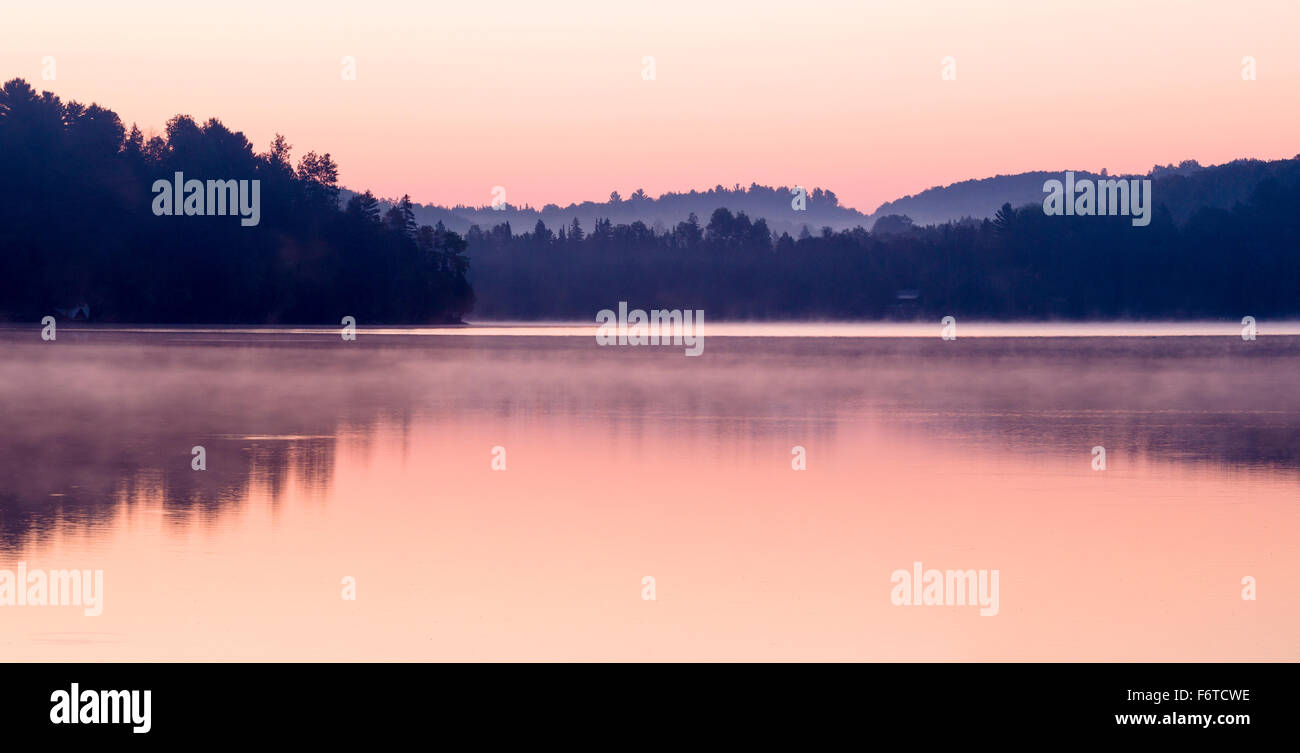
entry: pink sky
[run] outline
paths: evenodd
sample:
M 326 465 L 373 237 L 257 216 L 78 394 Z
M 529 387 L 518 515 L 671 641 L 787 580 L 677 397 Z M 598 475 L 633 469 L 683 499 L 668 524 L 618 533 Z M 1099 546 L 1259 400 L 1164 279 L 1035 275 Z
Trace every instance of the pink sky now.
M 1243 156 L 1273 159 L 1300 154 L 1300 4 L 1292 0 L 1052 0 L 905 0 L 610 3 L 606 0 L 460 2 L 230 2 L 200 7 L 174 2 L 59 2 L 9 4 L 0 27 L 0 77 L 22 77 L 67 99 L 101 103 L 148 131 L 181 111 L 200 119 L 215 115 L 263 149 L 277 130 L 288 136 L 297 157 L 308 150 L 329 151 L 340 164 L 343 185 L 426 202 L 488 204 L 498 184 L 511 204 L 569 203 L 642 188 L 650 193 L 742 183 L 830 187 L 847 204 L 869 211 L 884 201 L 952 181 L 1038 169 L 1136 171 L 1189 158 L 1212 164 Z M 941 81 L 941 59 L 955 57 L 957 79 Z M 1242 80 L 1242 57 L 1256 59 L 1257 81 Z M 340 76 L 344 55 L 356 58 L 356 81 Z M 655 57 L 655 80 L 642 80 L 644 56 Z M 55 80 L 42 80 L 42 58 L 55 59 Z

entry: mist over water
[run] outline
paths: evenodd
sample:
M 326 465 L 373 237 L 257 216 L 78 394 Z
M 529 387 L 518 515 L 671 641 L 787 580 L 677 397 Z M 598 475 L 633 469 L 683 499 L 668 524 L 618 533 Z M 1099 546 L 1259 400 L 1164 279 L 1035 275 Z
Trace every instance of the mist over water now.
M 517 332 L 361 330 L 355 343 L 341 341 L 335 329 L 62 329 L 56 342 L 41 342 L 36 329 L 0 329 L 0 564 L 104 569 L 105 613 L 89 621 L 72 609 L 0 609 L 0 648 L 15 657 L 125 658 L 793 658 L 882 659 L 1300 658 L 1300 555 L 1293 535 L 1300 517 L 1300 336 L 1266 335 L 1246 343 L 1226 324 L 1224 334 L 1055 336 L 967 336 L 945 343 L 931 325 L 924 336 L 817 334 L 780 325 L 729 336 L 709 326 L 705 355 L 686 359 L 678 347 L 597 347 L 591 333 Z M 998 568 L 1002 573 L 1002 613 L 992 621 L 961 610 L 898 610 L 889 603 L 889 573 L 918 559 L 933 567 Z M 1256 576 L 1271 598 L 1244 603 L 1238 595 L 1242 576 Z M 339 600 L 342 577 L 357 578 L 358 601 Z M 191 447 L 206 447 L 207 471 L 191 471 Z M 658 600 L 639 598 L 644 575 L 657 577 Z M 807 448 L 808 471 L 790 470 L 794 446 Z M 1092 471 L 1090 450 L 1106 447 L 1107 471 Z M 508 451 L 507 471 L 489 467 L 496 445 Z

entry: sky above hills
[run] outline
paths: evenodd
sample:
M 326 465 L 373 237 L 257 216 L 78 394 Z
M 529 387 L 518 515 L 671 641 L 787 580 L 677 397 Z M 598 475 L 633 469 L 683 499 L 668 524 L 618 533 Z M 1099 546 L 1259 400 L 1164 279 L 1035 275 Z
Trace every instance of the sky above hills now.
M 515 206 L 604 199 L 611 190 L 660 192 L 736 184 L 830 186 L 843 203 L 869 212 L 882 202 L 962 179 L 1035 170 L 1076 169 L 1145 172 L 1155 163 L 1289 157 L 1300 151 L 1300 54 L 1293 43 L 1300 28 L 1300 4 L 1289 0 L 1178 0 L 1054 2 L 972 0 L 888 2 L 605 2 L 341 2 L 275 3 L 234 0 L 214 6 L 158 1 L 123 24 L 122 11 L 102 2 L 9 4 L 0 23 L 0 76 L 23 78 L 66 99 L 100 103 L 149 132 L 180 111 L 201 119 L 216 115 L 264 149 L 276 131 L 286 134 L 299 156 L 308 150 L 329 151 L 340 164 L 342 184 L 444 205 L 491 203 L 496 185 Z M 1255 80 L 1243 80 L 1244 57 L 1254 58 Z M 355 80 L 346 79 L 345 56 L 355 60 Z

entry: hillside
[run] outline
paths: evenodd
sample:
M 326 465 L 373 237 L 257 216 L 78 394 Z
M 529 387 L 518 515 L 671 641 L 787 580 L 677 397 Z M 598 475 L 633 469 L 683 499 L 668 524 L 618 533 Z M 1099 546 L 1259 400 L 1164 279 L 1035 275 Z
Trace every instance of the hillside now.
M 1001 205 L 1021 206 L 1043 202 L 1043 181 L 1060 177 L 1064 171 L 1035 171 L 956 182 L 886 202 L 869 214 L 841 204 L 832 190 L 815 188 L 807 193 L 806 211 L 792 210 L 790 186 L 715 187 L 706 191 L 670 192 L 654 198 L 641 193 L 600 202 L 589 201 L 561 207 L 550 203 L 539 209 L 506 204 L 503 208 L 412 204 L 418 223 L 434 225 L 441 221 L 450 230 L 466 234 L 474 224 L 485 230 L 507 222 L 515 234 L 533 230 L 539 218 L 551 230 L 570 225 L 576 217 L 583 228 L 593 228 L 598 218 L 617 224 L 640 222 L 661 232 L 687 220 L 693 212 L 702 223 L 718 208 L 744 213 L 753 219 L 764 219 L 775 237 L 785 233 L 798 238 L 806 226 L 812 234 L 827 226 L 837 231 L 862 227 L 872 231 L 879 219 L 894 215 L 906 216 L 917 226 L 934 225 L 966 218 L 983 219 L 994 217 Z M 1300 174 L 1300 158 L 1270 161 L 1242 159 L 1215 166 L 1202 166 L 1191 160 L 1177 165 L 1155 166 L 1145 175 L 1111 175 L 1075 170 L 1077 178 L 1149 178 L 1154 181 L 1153 193 L 1156 206 L 1164 205 L 1176 222 L 1184 222 L 1199 208 L 1229 209 L 1248 199 L 1253 188 L 1269 176 L 1286 182 Z M 380 202 L 383 210 L 396 203 L 394 198 Z M 353 193 L 344 189 L 341 201 L 346 202 Z

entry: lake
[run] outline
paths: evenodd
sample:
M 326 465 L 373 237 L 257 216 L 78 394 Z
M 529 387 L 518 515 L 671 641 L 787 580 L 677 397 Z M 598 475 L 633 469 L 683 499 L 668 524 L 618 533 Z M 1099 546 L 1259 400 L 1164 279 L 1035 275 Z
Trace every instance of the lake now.
M 102 570 L 102 613 L 89 617 L 80 606 L 0 605 L 0 650 L 7 659 L 324 660 L 1297 660 L 1300 646 L 1300 325 L 1262 322 L 1253 342 L 1229 323 L 961 325 L 958 340 L 943 341 L 938 324 L 706 325 L 707 346 L 700 357 L 685 357 L 680 347 L 597 347 L 592 324 L 360 329 L 354 342 L 330 328 L 104 327 L 60 323 L 56 341 L 43 342 L 38 325 L 0 327 L 0 569 Z M 937 604 L 899 604 L 898 573 L 997 573 L 997 613 L 985 615 L 948 582 Z

